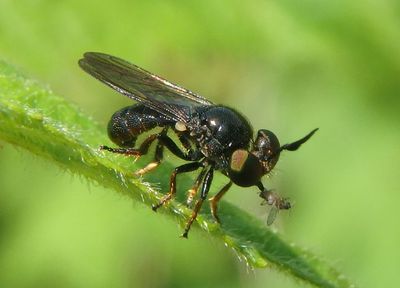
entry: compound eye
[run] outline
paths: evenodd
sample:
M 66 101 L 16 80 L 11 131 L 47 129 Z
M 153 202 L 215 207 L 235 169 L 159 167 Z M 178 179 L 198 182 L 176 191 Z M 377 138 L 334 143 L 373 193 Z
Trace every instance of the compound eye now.
M 261 154 L 259 156 L 265 161 L 270 160 L 272 157 L 277 159 L 275 162 L 278 161 L 279 156 L 278 152 L 280 148 L 280 144 L 278 139 L 274 133 L 268 130 L 262 129 L 258 131 L 257 136 L 254 147 L 256 151 L 257 151 Z M 276 155 L 276 157 L 272 156 Z
M 262 129 L 258 131 L 257 136 L 255 143 L 255 148 L 256 146 L 257 150 L 263 151 L 263 154 L 268 157 L 269 156 L 273 155 L 275 152 L 279 150 L 280 146 L 280 145 L 279 141 L 276 135 L 271 131 L 263 129 Z
M 228 175 L 233 182 L 238 185 L 243 187 L 247 187 L 255 185 L 260 181 L 260 179 L 263 175 L 263 167 L 260 161 L 257 157 L 245 150 L 238 149 L 234 151 L 229 162 Z
M 265 172 L 271 171 L 276 164 L 279 159 L 279 155 L 280 145 L 279 141 L 275 134 L 268 130 L 262 129 L 257 132 L 257 137 L 254 144 L 254 150 L 257 157 L 264 162 Z

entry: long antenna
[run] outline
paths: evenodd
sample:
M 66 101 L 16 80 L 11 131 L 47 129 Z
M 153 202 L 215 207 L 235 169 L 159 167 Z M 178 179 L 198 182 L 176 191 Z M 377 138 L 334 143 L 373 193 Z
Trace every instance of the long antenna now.
M 282 145 L 277 152 L 273 154 L 268 157 L 267 161 L 275 157 L 280 154 L 283 150 L 294 151 L 296 150 L 311 137 L 313 136 L 313 134 L 320 128 L 317 128 L 313 130 L 312 131 L 302 138 L 294 142 Z

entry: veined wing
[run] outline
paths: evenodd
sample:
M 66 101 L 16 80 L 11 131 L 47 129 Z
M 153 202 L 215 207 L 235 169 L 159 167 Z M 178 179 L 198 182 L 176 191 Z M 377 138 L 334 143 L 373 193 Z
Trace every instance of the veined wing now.
M 94 52 L 87 52 L 82 59 L 79 60 L 79 65 L 83 70 L 120 93 L 127 96 L 132 99 L 141 103 L 173 120 L 177 121 L 188 122 L 194 107 L 209 105 L 213 105 L 213 103 L 202 97 L 188 90 L 170 82 L 143 69 L 133 64 L 119 58 L 106 54 Z
M 279 211 L 279 208 L 274 205 L 273 204 L 269 212 L 267 219 L 267 225 L 272 225 L 273 221 L 274 222 Z

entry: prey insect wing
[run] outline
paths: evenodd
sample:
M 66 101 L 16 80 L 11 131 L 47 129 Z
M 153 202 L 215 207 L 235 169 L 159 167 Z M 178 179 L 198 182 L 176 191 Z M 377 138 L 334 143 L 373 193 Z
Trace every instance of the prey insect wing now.
M 82 69 L 118 92 L 132 99 L 141 103 L 174 121 L 189 122 L 193 108 L 201 106 L 213 105 L 213 103 L 202 97 L 188 90 L 170 82 L 120 58 L 106 54 L 94 52 L 87 52 L 82 59 L 78 61 Z
M 275 220 L 277 215 L 279 211 L 279 208 L 277 206 L 273 205 L 270 210 L 267 218 L 267 225 L 272 225 Z

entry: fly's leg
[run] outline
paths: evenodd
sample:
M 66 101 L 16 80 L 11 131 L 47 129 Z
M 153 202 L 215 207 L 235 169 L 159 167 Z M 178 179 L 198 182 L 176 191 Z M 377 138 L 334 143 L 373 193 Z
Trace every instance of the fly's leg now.
M 187 152 L 182 151 L 177 145 L 169 136 L 160 134 L 158 137 L 159 141 L 169 150 L 176 156 L 184 160 L 189 161 L 198 161 L 202 158 L 201 153 L 198 153 L 198 150 L 196 150 L 191 147 L 186 146 L 186 144 L 182 142 L 185 148 L 189 149 L 188 150 Z
M 196 179 L 196 180 L 193 186 L 188 190 L 187 205 L 188 206 L 190 206 L 193 200 L 197 193 L 198 189 L 205 174 L 206 170 L 206 168 L 203 168 L 202 170 Z
M 201 152 L 197 149 L 194 149 L 190 140 L 188 134 L 177 133 L 179 140 L 186 151 L 187 157 L 191 159 L 191 161 L 196 161 L 200 160 L 203 156 Z
M 100 146 L 100 150 L 105 150 L 114 153 L 123 154 L 123 155 L 140 157 L 147 154 L 150 146 L 155 140 L 158 140 L 154 160 L 148 164 L 143 168 L 135 172 L 136 175 L 140 176 L 146 173 L 155 169 L 160 163 L 163 157 L 164 146 L 169 150 L 175 155 L 180 158 L 184 160 L 191 161 L 197 161 L 201 158 L 199 153 L 191 147 L 189 147 L 190 143 L 188 142 L 187 138 L 182 137 L 183 141 L 179 138 L 182 142 L 185 148 L 187 147 L 188 153 L 183 152 L 174 142 L 170 137 L 166 135 L 168 128 L 169 127 L 165 127 L 160 133 L 153 134 L 148 136 L 142 143 L 139 148 L 113 148 L 106 146 Z
M 148 153 L 149 146 L 159 137 L 159 134 L 153 134 L 145 139 L 142 143 L 139 148 L 113 148 L 106 146 L 100 146 L 100 150 L 105 150 L 114 153 L 123 154 L 123 155 L 139 157 Z M 143 168 L 134 173 L 139 176 L 144 174 L 156 168 L 159 164 L 162 158 L 163 152 L 163 146 L 158 143 L 156 151 L 155 160 L 147 165 Z M 163 130 L 160 134 L 165 133 L 163 128 Z
M 173 172 L 170 177 L 170 191 L 163 197 L 162 198 L 158 204 L 152 206 L 153 211 L 155 211 L 175 196 L 176 192 L 176 176 L 181 173 L 190 172 L 196 170 L 204 164 L 200 162 L 192 162 L 180 166 L 175 168 Z
M 147 154 L 148 150 L 150 146 L 153 142 L 155 140 L 158 138 L 158 134 L 152 134 L 146 138 L 140 146 L 139 148 L 112 148 L 104 145 L 100 146 L 100 150 L 105 150 L 114 153 L 121 154 L 129 156 L 136 156 L 138 157 Z
M 213 216 L 218 223 L 220 223 L 220 220 L 217 214 L 218 204 L 219 201 L 230 188 L 232 186 L 232 182 L 231 181 L 225 185 L 217 194 L 209 199 L 210 202 L 211 212 Z
M 139 149 L 133 148 L 113 148 L 103 145 L 102 145 L 98 148 L 101 150 L 105 150 L 113 153 L 126 155 L 129 156 L 139 156 L 141 155 L 139 151 Z
M 146 165 L 145 167 L 138 170 L 135 173 L 136 176 L 141 176 L 153 170 L 159 166 L 163 157 L 164 143 L 163 145 L 162 141 L 158 140 L 155 153 L 154 160 Z M 166 126 L 159 134 L 155 134 L 157 139 L 166 135 L 168 129 Z M 151 144 L 150 142 L 149 147 Z
M 176 144 L 170 137 L 166 135 L 167 129 L 168 128 L 164 128 L 162 132 L 156 135 L 158 142 L 156 149 L 155 157 L 153 161 L 143 168 L 139 170 L 134 174 L 140 176 L 156 168 L 160 164 L 163 157 L 163 153 L 164 147 L 171 151 L 175 155 L 180 158 L 184 160 L 191 161 L 196 161 L 200 160 L 199 153 L 198 153 L 190 147 L 188 149 L 188 153 L 186 153 L 179 148 Z M 182 142 L 184 147 L 188 147 L 186 142 Z M 180 138 L 181 142 L 183 140 Z
M 186 238 L 188 237 L 188 233 L 190 229 L 192 224 L 195 220 L 200 209 L 204 201 L 207 197 L 213 178 L 214 167 L 211 167 L 207 172 L 204 178 L 204 180 L 202 188 L 200 197 L 196 202 L 192 214 L 185 227 L 184 234 L 183 232 L 182 237 Z
M 144 167 L 138 170 L 134 173 L 137 176 L 141 176 L 153 170 L 158 167 L 161 162 L 161 161 L 163 158 L 163 151 L 164 145 L 160 142 L 158 142 L 156 148 L 155 156 L 153 161 L 149 163 Z

